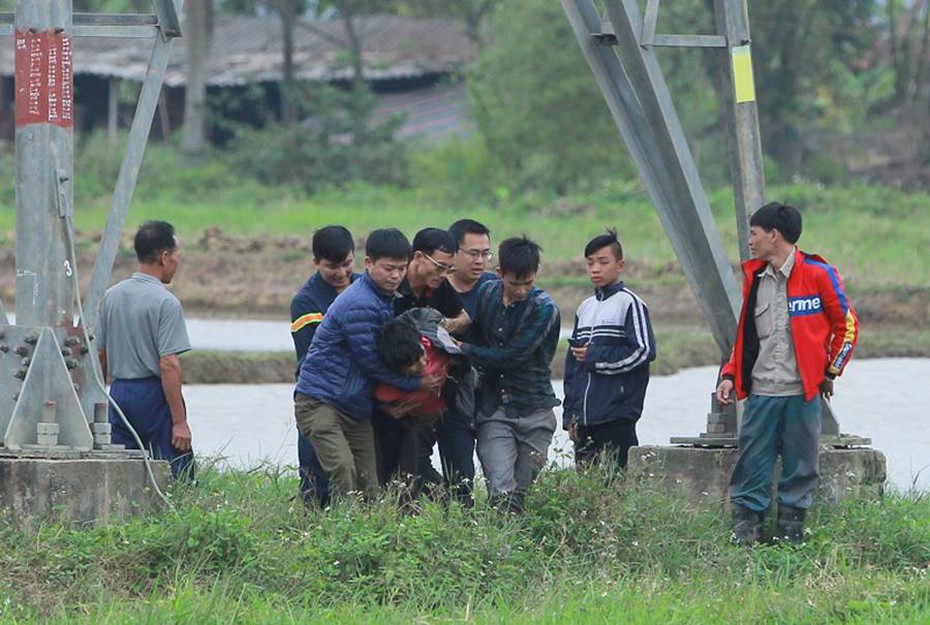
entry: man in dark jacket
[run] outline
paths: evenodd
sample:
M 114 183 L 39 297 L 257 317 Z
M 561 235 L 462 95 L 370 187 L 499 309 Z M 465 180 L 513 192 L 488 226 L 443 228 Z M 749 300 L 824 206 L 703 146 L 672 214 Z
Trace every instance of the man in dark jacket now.
M 406 276 L 398 288 L 394 303 L 395 314 L 400 315 L 414 309 L 428 307 L 439 312 L 443 326 L 450 333 L 467 330 L 471 323 L 459 295 L 446 279 L 448 272 L 453 268 L 452 261 L 456 248 L 455 240 L 447 230 L 428 226 L 417 232 L 412 243 L 412 257 L 408 265 Z M 406 422 L 403 409 L 395 406 L 384 410 L 376 409 L 373 419 L 378 456 L 379 481 L 383 485 L 396 478 L 406 481 L 412 478 L 415 484 L 434 484 L 439 476 L 432 465 L 431 457 L 436 438 L 434 423 L 415 420 Z M 405 444 L 412 437 L 416 445 Z M 419 467 L 410 474 L 408 468 Z M 411 436 L 411 429 L 417 430 Z
M 776 539 L 796 543 L 803 542 L 803 523 L 818 478 L 821 425 L 821 396 L 832 397 L 834 380 L 845 369 L 858 337 L 858 321 L 836 270 L 821 257 L 801 252 L 795 245 L 802 231 L 802 217 L 794 207 L 772 202 L 755 211 L 750 220 L 749 247 L 755 257 L 743 263 L 743 301 L 734 348 L 728 363 L 724 366 L 715 397 L 723 404 L 732 404 L 734 391 L 737 399 L 749 398 L 745 403 L 739 435 L 739 456 L 729 487 L 734 541 L 747 546 L 761 539 L 763 515 L 769 506 L 772 475 L 777 455 L 782 455 L 782 470 L 777 489 L 778 513 Z
M 410 243 L 398 229 L 373 230 L 366 243 L 365 273 L 342 293 L 330 307 L 315 335 L 307 356 L 302 363 L 295 392 L 295 415 L 299 429 L 313 444 L 334 496 L 345 497 L 356 491 L 368 498 L 374 497 L 378 490 L 375 447 L 371 419 L 373 404 L 372 392 L 376 381 L 382 381 L 405 390 L 438 387 L 436 379 L 402 376 L 389 371 L 379 358 L 376 347 L 376 336 L 381 327 L 394 317 L 393 302 L 394 294 L 404 277 L 410 255 Z
M 476 440 L 475 417 L 474 410 L 464 411 L 459 407 L 450 405 L 437 425 L 436 431 L 444 481 L 454 497 L 466 507 L 473 506 L 473 485 L 475 477 L 474 457 Z M 472 219 L 465 218 L 456 221 L 448 229 L 457 244 L 457 250 L 453 258 L 454 270 L 448 274 L 447 281 L 457 292 L 470 319 L 475 316 L 479 287 L 487 281 L 500 279 L 496 273 L 486 271 L 493 256 L 491 248 L 490 231 L 485 225 Z M 459 332 L 455 337 L 467 342 L 469 334 Z
M 330 225 L 315 231 L 311 240 L 312 258 L 316 271 L 295 295 L 291 303 L 291 330 L 296 352 L 297 375 L 301 364 L 308 351 L 314 335 L 328 309 L 338 295 L 361 275 L 354 272 L 354 240 L 349 230 L 339 225 Z M 312 497 L 323 507 L 329 502 L 328 481 L 312 446 L 306 437 L 298 431 L 297 445 L 300 481 L 299 495 L 305 503 Z
M 471 338 L 461 346 L 463 351 L 480 370 L 477 417 L 477 452 L 487 481 L 491 503 L 521 513 L 526 493 L 545 464 L 556 423 L 552 408 L 559 404 L 551 386 L 551 362 L 555 352 L 560 330 L 559 310 L 547 292 L 535 286 L 540 259 L 540 246 L 525 237 L 505 239 L 499 247 L 499 281 L 486 282 L 480 288 Z
M 581 469 L 605 452 L 621 468 L 626 468 L 629 448 L 638 444 L 636 424 L 641 415 L 649 378 L 649 363 L 656 358 L 655 340 L 646 305 L 619 280 L 625 263 L 617 232 L 612 229 L 590 241 L 584 250 L 588 273 L 595 288 L 595 294 L 584 301 L 578 308 L 565 364 L 563 425 L 574 444 L 576 465 Z

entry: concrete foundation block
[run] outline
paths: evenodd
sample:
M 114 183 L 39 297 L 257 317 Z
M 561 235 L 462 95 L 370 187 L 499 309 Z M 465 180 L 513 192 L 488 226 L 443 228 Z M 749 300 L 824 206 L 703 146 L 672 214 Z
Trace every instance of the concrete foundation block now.
M 730 478 L 740 451 L 735 448 L 641 446 L 630 448 L 628 470 L 631 475 L 663 487 L 681 492 L 696 502 L 726 504 Z M 815 495 L 815 505 L 834 506 L 846 498 L 874 498 L 882 495 L 886 478 L 886 460 L 884 454 L 871 448 L 854 448 L 844 449 L 822 448 L 820 458 L 820 479 Z M 779 460 L 773 473 L 773 498 L 781 468 Z
M 152 488 L 143 461 L 136 459 L 58 459 L 0 457 L 0 509 L 10 523 L 22 529 L 30 530 L 40 523 L 49 520 L 60 520 L 83 524 L 96 524 L 140 514 L 148 514 L 160 508 L 162 503 Z M 153 470 L 162 491 L 167 487 L 170 472 L 166 461 L 153 461 Z
M 39 433 L 37 436 L 37 445 L 42 446 L 56 446 L 58 442 L 58 433 L 51 434 L 47 434 Z

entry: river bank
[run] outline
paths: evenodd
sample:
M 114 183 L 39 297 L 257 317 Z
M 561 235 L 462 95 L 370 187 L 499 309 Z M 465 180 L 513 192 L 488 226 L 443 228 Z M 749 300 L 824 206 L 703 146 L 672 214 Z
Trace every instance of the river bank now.
M 188 384 L 250 384 L 289 383 L 294 381 L 295 363 L 293 351 L 274 351 L 200 350 L 196 349 L 181 356 L 184 382 Z M 686 368 L 714 365 L 719 364 L 720 352 L 708 330 L 700 326 L 657 325 L 655 329 L 659 356 L 652 367 L 652 375 L 669 375 Z M 870 325 L 864 324 L 854 359 L 891 358 L 930 358 L 930 328 L 895 324 Z M 552 378 L 563 378 L 566 345 L 562 342 L 552 363 Z
M 305 236 L 228 236 L 218 226 L 205 229 L 196 239 L 184 242 L 182 266 L 170 288 L 182 301 L 188 318 L 288 320 L 291 297 L 313 271 Z M 624 271 L 623 278 L 647 303 L 657 336 L 658 356 L 652 371 L 659 375 L 670 374 L 683 368 L 717 364 L 721 356 L 708 330 L 695 299 L 676 261 L 657 265 L 630 259 Z M 859 315 L 862 329 L 856 358 L 930 356 L 930 286 L 858 287 L 855 274 L 847 277 L 847 289 Z M 196 350 L 184 356 L 184 376 L 187 383 L 285 383 L 293 380 L 293 355 L 288 351 L 217 352 Z M 538 285 L 548 290 L 560 307 L 563 323 L 569 326 L 579 303 L 591 293 L 582 258 L 546 258 L 540 273 Z M 78 270 L 85 289 L 100 240 L 100 233 L 77 233 Z M 121 246 L 112 275 L 113 284 L 131 273 L 137 266 L 128 236 Z M 0 298 L 8 310 L 15 308 L 15 272 L 0 273 Z M 0 264 L 12 267 L 16 264 L 12 246 L 0 250 Z M 553 364 L 553 377 L 561 377 L 565 345 L 561 345 Z M 356 245 L 363 250 L 364 241 L 360 239 Z

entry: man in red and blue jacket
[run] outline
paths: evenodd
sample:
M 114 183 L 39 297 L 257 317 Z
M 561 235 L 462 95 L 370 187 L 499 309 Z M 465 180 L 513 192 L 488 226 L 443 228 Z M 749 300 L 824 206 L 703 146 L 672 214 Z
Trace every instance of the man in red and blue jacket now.
M 725 405 L 746 397 L 739 438 L 740 455 L 731 479 L 729 493 L 732 510 L 734 539 L 745 546 L 760 540 L 763 515 L 770 503 L 771 477 L 777 455 L 781 454 L 783 466 L 777 494 L 779 507 L 776 540 L 803 541 L 803 524 L 819 474 L 819 442 L 821 430 L 821 394 L 828 399 L 833 393 L 834 378 L 842 373 L 855 346 L 858 334 L 858 321 L 836 269 L 819 256 L 800 251 L 795 245 L 802 231 L 801 214 L 792 206 L 771 202 L 758 210 L 750 219 L 749 247 L 755 257 L 743 264 L 743 302 L 734 349 L 728 362 L 723 368 L 715 397 Z

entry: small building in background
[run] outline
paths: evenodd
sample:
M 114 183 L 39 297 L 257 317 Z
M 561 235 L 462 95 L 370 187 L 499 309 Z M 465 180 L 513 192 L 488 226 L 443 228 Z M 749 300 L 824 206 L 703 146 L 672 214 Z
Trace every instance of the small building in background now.
M 473 46 L 458 23 L 446 20 L 377 15 L 356 18 L 353 22 L 363 48 L 363 77 L 379 99 L 374 114 L 376 121 L 394 113 L 406 113 L 406 121 L 398 132 L 399 137 L 463 134 L 470 128 L 465 116 L 465 87 L 454 79 L 473 57 Z M 208 66 L 208 101 L 235 122 L 261 124 L 261 116 L 276 115 L 280 109 L 283 57 L 281 20 L 278 16 L 258 17 L 223 14 L 215 17 Z M 129 126 L 151 51 L 151 40 L 77 37 L 74 42 L 75 130 L 82 133 L 105 129 L 112 137 Z M 294 75 L 302 84 L 324 83 L 347 87 L 354 77 L 344 24 L 341 20 L 296 21 L 294 31 Z M 154 137 L 166 137 L 183 123 L 186 52 L 183 40 L 175 41 L 152 131 Z M 0 141 L 13 139 L 14 62 L 13 37 L 0 37 Z M 222 131 L 214 124 L 212 140 L 222 141 Z

